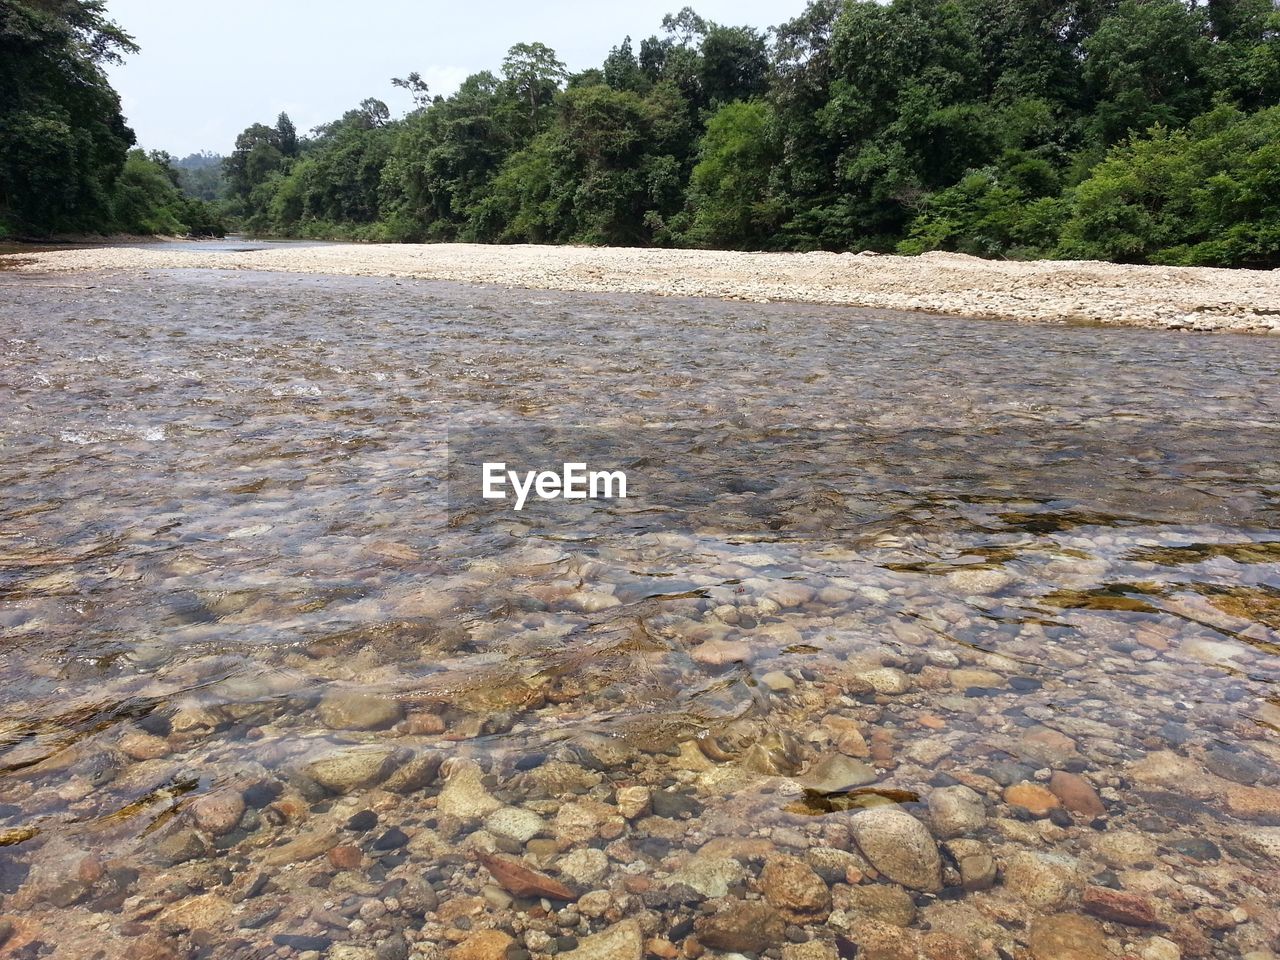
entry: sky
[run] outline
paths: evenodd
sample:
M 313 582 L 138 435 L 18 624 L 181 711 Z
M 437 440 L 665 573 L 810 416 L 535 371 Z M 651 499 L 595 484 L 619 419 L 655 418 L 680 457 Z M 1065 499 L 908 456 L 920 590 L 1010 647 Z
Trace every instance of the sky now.
M 407 94 L 391 86 L 390 79 L 417 70 L 436 94 L 449 95 L 468 74 L 484 69 L 498 71 L 507 49 L 514 43 L 540 41 L 554 48 L 571 71 L 599 65 L 610 49 L 629 34 L 638 52 L 640 39 L 660 32 L 661 17 L 691 0 L 568 0 L 467 2 L 426 0 L 202 0 L 107 0 L 108 13 L 141 46 L 141 52 L 108 69 L 113 84 L 121 94 L 125 114 L 144 149 L 165 149 L 179 157 L 198 151 L 229 152 L 238 133 L 253 122 L 273 123 L 280 111 L 288 112 L 300 133 L 332 120 L 370 95 L 385 101 L 398 116 L 412 105 Z M 693 0 L 697 13 L 714 22 L 763 28 L 791 19 L 805 9 L 806 0 Z

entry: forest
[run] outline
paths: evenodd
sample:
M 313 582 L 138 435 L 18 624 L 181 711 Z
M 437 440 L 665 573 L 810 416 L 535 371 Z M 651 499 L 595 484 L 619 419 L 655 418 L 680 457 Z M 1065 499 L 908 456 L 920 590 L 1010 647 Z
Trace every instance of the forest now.
M 1280 266 L 1280 6 L 1273 0 L 891 0 L 813 0 L 800 17 L 767 30 L 713 23 L 687 7 L 665 17 L 652 37 L 620 40 L 598 67 L 570 73 L 551 47 L 537 42 L 515 44 L 495 70 L 475 73 L 447 96 L 434 95 L 416 72 L 388 81 L 412 94 L 414 108 L 398 118 L 374 95 L 320 128 L 300 133 L 286 115 L 247 126 L 221 163 L 137 151 L 100 64 L 133 51 L 132 42 L 94 0 L 0 0 L 0 86 L 18 92 L 0 107 L 0 230 L 23 233 L 92 229 L 202 233 L 230 227 L 255 235 L 401 242 L 447 241 L 677 246 L 758 250 L 955 251 L 992 258 L 1059 258 L 1266 268 Z
M 225 230 L 215 205 L 189 196 L 179 187 L 179 174 L 166 153 L 136 150 L 134 136 L 121 112 L 120 98 L 109 83 L 102 67 L 139 51 L 130 36 L 106 16 L 103 0 L 0 0 L 0 237 L 36 238 L 71 234 L 220 235 Z

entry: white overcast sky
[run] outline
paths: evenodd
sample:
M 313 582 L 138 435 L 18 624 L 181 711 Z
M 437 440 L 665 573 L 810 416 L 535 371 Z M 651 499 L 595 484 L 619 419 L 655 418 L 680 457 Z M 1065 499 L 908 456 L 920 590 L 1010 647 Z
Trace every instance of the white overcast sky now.
M 466 75 L 484 69 L 498 70 L 506 50 L 514 43 L 540 41 L 554 48 L 572 71 L 599 65 L 608 50 L 629 34 L 638 52 L 640 38 L 659 32 L 662 14 L 676 11 L 689 0 L 564 0 L 480 2 L 417 0 L 108 0 L 109 15 L 137 40 L 142 52 L 109 71 L 140 145 L 181 156 L 201 150 L 228 153 L 237 134 L 252 122 L 273 122 L 279 111 L 288 111 L 300 132 L 332 119 L 371 95 L 386 101 L 397 116 L 409 106 L 408 96 L 390 86 L 390 78 L 418 70 L 435 93 L 449 94 Z M 699 0 L 690 3 L 703 17 L 721 23 L 764 28 L 791 19 L 804 9 L 806 0 Z

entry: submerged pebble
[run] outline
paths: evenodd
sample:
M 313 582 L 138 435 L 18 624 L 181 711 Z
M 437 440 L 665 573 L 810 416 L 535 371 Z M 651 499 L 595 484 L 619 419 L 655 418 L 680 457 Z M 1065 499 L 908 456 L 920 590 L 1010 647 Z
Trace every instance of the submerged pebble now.
M 1071 960 L 1266 957 L 1280 948 L 1280 707 L 1276 469 L 1280 344 L 791 306 L 514 291 L 405 281 L 175 272 L 84 286 L 6 287 L 0 350 L 0 627 L 11 637 L 0 714 L 0 944 L 15 955 L 120 956 L 369 960 L 518 960 L 736 956 L 830 960 L 843 956 Z M 636 468 L 685 470 L 685 482 L 648 499 L 544 515 L 466 515 L 446 499 L 449 446 L 512 421 L 527 440 L 543 422 L 587 424 L 636 446 Z

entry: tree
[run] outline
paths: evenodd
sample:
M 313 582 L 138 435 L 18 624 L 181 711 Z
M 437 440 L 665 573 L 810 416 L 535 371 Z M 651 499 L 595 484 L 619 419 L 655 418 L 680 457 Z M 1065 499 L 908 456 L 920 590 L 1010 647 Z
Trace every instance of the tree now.
M 106 79 L 102 66 L 138 49 L 130 37 L 105 15 L 103 0 L 5 0 L 0 5 L 0 169 L 0 233 L 12 230 L 37 234 L 71 230 L 109 229 L 111 188 L 124 167 L 134 136 L 121 114 L 119 98 Z
M 1117 146 L 1076 190 L 1068 222 L 1063 226 L 1061 256 L 1189 265 L 1221 265 L 1272 268 L 1280 266 L 1280 181 L 1274 173 L 1280 166 L 1280 106 L 1247 115 L 1233 106 L 1221 106 L 1178 132 L 1155 126 L 1147 135 Z
M 675 44 L 685 47 L 695 46 L 695 41 L 700 41 L 708 32 L 710 24 L 690 7 L 686 5 L 678 13 L 665 15 L 661 23 L 663 29 L 669 36 Z
M 456 93 L 407 118 L 393 146 L 382 180 L 383 204 L 393 219 L 394 237 L 439 240 L 478 239 L 477 208 L 503 160 L 514 150 L 515 136 L 508 123 L 500 81 L 493 73 L 485 71 L 466 77 Z
M 647 97 L 599 84 L 569 89 L 558 98 L 555 122 L 523 149 L 508 157 L 476 211 L 481 238 L 509 241 L 632 244 L 671 241 L 673 232 L 668 222 L 678 214 L 683 201 L 684 163 L 691 139 L 684 102 L 671 84 L 659 83 Z
M 766 41 L 763 35 L 748 27 L 728 27 L 713 25 L 706 29 L 700 48 L 701 58 L 699 76 L 703 98 L 709 106 L 758 97 L 766 91 L 769 66 Z
M 244 130 L 237 138 L 232 152 L 225 160 L 225 174 L 230 194 L 244 200 L 272 174 L 281 170 L 286 164 L 286 158 L 280 147 L 280 139 L 278 129 L 256 122 Z
M 281 112 L 278 116 L 275 127 L 276 139 L 276 145 L 283 156 L 292 158 L 297 156 L 299 151 L 299 144 L 296 129 L 286 112 Z
M 391 82 L 396 87 L 409 91 L 416 108 L 422 109 L 430 104 L 429 86 L 421 77 L 419 73 L 415 71 L 404 78 L 393 78 Z
M 339 122 L 327 125 L 322 133 L 311 143 L 302 163 L 277 184 L 277 190 L 288 190 L 295 194 L 300 204 L 300 219 L 325 224 L 373 224 L 381 214 L 381 183 L 395 131 L 388 126 L 389 111 L 384 102 L 368 97 L 355 109 L 346 112 Z M 277 203 L 272 196 L 265 205 Z
M 541 118 L 567 75 L 564 63 L 557 59 L 554 50 L 541 43 L 519 43 L 510 48 L 503 63 L 503 74 L 514 93 L 527 106 L 528 132 L 531 136 L 542 127 Z
M 729 103 L 719 109 L 709 122 L 700 144 L 698 164 L 693 168 L 689 198 L 696 213 L 687 239 L 696 245 L 717 247 L 757 249 L 774 245 L 776 231 L 781 219 L 781 206 L 771 192 L 771 172 L 781 155 L 772 107 L 761 101 Z
M 226 193 L 226 184 L 223 174 L 223 157 L 210 153 L 195 153 L 173 162 L 178 175 L 178 184 L 183 193 L 190 198 L 211 202 L 223 199 Z
M 1123 0 L 1112 15 L 1103 20 L 1095 33 L 1084 42 L 1084 76 L 1095 102 L 1092 126 L 1098 139 L 1108 146 L 1156 124 L 1178 127 L 1209 107 L 1209 91 L 1204 81 L 1211 54 L 1206 17 L 1201 9 L 1188 10 L 1182 0 Z
M 687 7 L 663 17 L 661 30 L 634 46 L 627 36 L 602 61 L 568 76 L 552 49 L 536 42 L 511 47 L 500 72 L 470 76 L 451 97 L 433 97 L 418 73 L 390 81 L 413 96 L 413 108 L 400 119 L 374 97 L 300 140 L 286 117 L 245 129 L 225 162 L 227 207 L 250 230 L 288 234 L 405 240 L 485 240 L 726 246 L 737 248 L 955 250 L 991 257 L 1098 256 L 1145 261 L 1263 265 L 1275 263 L 1275 107 L 1280 100 L 1280 11 L 1275 0 L 812 0 L 802 14 L 771 32 L 716 24 Z M 58 111 L 34 110 L 0 128 L 21 159 L 0 158 L 41 190 L 42 202 L 73 207 L 60 192 L 87 180 L 48 173 L 76 168 L 81 130 Z M 131 196 L 161 197 L 146 186 L 169 166 L 190 193 L 189 172 L 157 153 L 146 168 L 130 160 Z M 24 0 L 27 8 L 50 9 L 64 0 Z M 110 180 L 99 181 L 99 205 L 111 202 Z
M 631 39 L 628 35 L 619 46 L 612 48 L 603 65 L 601 81 L 615 90 L 623 90 L 642 93 L 650 87 L 652 81 L 641 68 L 632 48 Z

